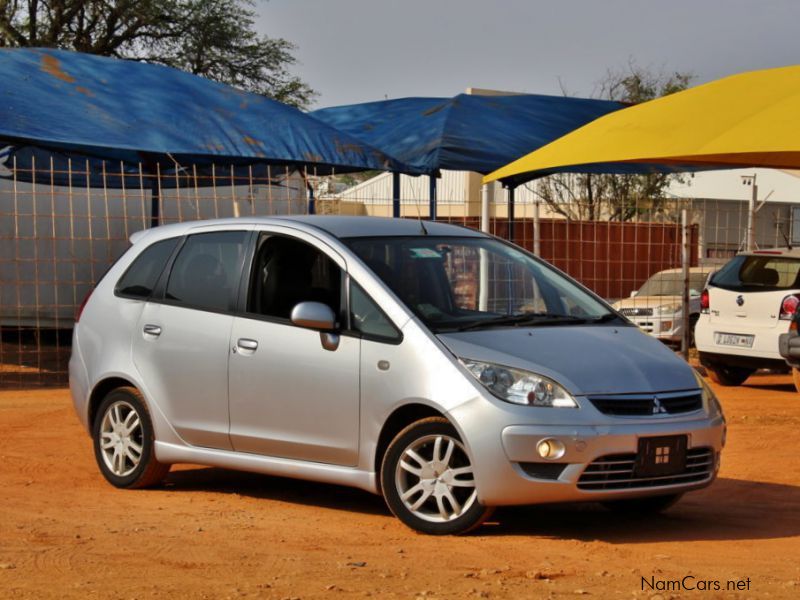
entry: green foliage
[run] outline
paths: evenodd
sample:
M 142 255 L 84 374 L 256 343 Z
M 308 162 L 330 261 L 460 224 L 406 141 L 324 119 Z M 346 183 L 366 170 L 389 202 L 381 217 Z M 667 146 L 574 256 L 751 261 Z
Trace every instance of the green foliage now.
M 256 33 L 252 0 L 0 0 L 0 46 L 13 47 L 31 46 L 64 48 L 89 53 L 164 64 L 301 107 L 307 106 L 316 94 L 308 85 L 290 74 L 289 69 L 295 62 L 292 44 L 284 39 L 267 37 Z

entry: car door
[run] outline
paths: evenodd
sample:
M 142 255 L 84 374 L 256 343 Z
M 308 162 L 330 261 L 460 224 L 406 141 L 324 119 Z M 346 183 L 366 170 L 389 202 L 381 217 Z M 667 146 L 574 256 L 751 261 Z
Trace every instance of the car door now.
M 251 231 L 243 230 L 201 232 L 188 236 L 160 282 L 160 288 L 145 306 L 139 321 L 133 344 L 134 361 L 149 392 L 181 438 L 191 445 L 221 449 L 230 449 L 228 406 L 228 359 L 233 313 L 240 283 L 242 267 Z
M 229 376 L 230 435 L 234 450 L 272 456 L 350 466 L 357 464 L 359 428 L 359 338 L 341 334 L 336 350 L 326 350 L 322 345 L 320 332 L 293 325 L 290 320 L 291 309 L 299 302 L 314 301 L 325 303 L 341 316 L 345 302 L 342 289 L 345 267 L 343 258 L 317 239 L 301 233 L 289 233 L 276 230 L 260 233 L 250 270 L 245 312 L 233 320 Z

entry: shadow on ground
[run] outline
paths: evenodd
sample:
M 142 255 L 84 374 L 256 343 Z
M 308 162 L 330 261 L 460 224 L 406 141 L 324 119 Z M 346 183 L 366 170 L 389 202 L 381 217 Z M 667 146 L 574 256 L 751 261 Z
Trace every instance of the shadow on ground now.
M 608 511 L 597 503 L 580 503 L 544 506 L 500 507 L 491 520 L 477 531 L 477 535 L 500 536 L 532 536 L 587 541 L 598 540 L 610 543 L 644 543 L 669 541 L 746 540 L 800 537 L 800 486 L 720 478 L 708 489 L 688 494 L 676 505 L 664 514 L 651 516 L 627 515 Z M 391 516 L 381 497 L 357 489 L 305 481 L 245 473 L 216 468 L 193 468 L 169 473 L 165 486 L 171 492 L 212 492 L 224 494 L 238 494 L 250 497 L 355 513 L 352 519 L 358 519 L 357 513 Z

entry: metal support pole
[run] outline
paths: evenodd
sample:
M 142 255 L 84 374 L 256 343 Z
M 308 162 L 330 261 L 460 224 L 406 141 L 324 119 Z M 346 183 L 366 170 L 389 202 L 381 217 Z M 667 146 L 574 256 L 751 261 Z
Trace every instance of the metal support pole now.
M 690 232 L 688 220 L 688 210 L 684 207 L 681 212 L 682 246 L 681 258 L 683 282 L 681 309 L 682 328 L 681 353 L 687 361 L 690 342 L 690 309 L 689 305 L 690 291 Z
M 482 189 L 481 215 L 480 224 L 481 231 L 488 233 L 490 232 L 490 205 L 493 193 L 493 189 L 492 184 L 483 184 Z
M 533 241 L 533 250 L 535 255 L 540 256 L 541 252 L 540 235 L 540 203 L 537 198 L 534 202 L 533 233 L 534 240 Z
M 159 226 L 160 222 L 160 183 L 157 169 L 151 169 L 151 217 L 150 224 L 151 228 Z
M 510 186 L 508 189 L 508 202 L 507 206 L 508 228 L 508 240 L 513 243 L 514 241 L 515 212 L 515 186 Z
M 437 200 L 437 181 L 435 175 L 429 175 L 429 218 L 431 221 L 435 221 L 437 216 L 437 208 L 436 204 Z
M 401 215 L 400 197 L 401 195 L 401 175 L 397 172 L 392 172 L 392 216 L 398 219 Z
M 756 181 L 756 175 L 754 174 L 752 178 L 752 192 L 748 207 L 748 220 L 747 237 L 746 250 L 749 252 L 756 250 L 755 236 L 756 218 L 756 211 L 758 188 Z
M 306 186 L 307 194 L 307 198 L 308 214 L 311 215 L 317 214 L 316 213 L 315 199 L 313 186 L 308 182 Z

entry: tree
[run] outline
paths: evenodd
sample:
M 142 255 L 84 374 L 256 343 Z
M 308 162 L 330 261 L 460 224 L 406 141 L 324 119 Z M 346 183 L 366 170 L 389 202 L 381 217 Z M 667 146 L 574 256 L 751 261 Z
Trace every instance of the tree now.
M 254 28 L 253 0 L 0 0 L 0 46 L 11 47 L 29 46 L 63 48 L 89 53 L 164 64 L 301 107 L 307 106 L 316 93 L 288 70 L 296 62 L 292 53 L 295 47 L 287 40 L 259 35 Z
M 626 221 L 645 214 L 652 219 L 662 215 L 666 207 L 666 190 L 670 183 L 681 177 L 677 174 L 656 173 L 643 175 L 621 175 L 578 173 L 565 173 L 546 177 L 528 186 L 554 211 L 568 218 L 582 220 L 595 220 L 600 219 Z M 609 70 L 604 78 L 596 84 L 596 97 L 632 104 L 643 102 L 686 89 L 693 78 L 692 73 L 678 72 L 668 73 L 654 72 L 630 62 L 624 70 Z

